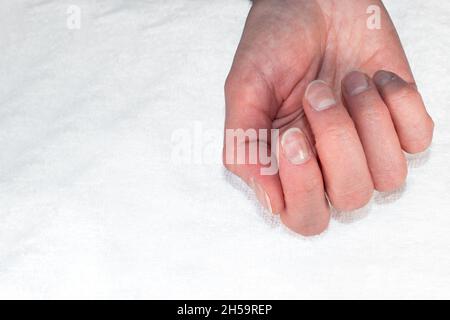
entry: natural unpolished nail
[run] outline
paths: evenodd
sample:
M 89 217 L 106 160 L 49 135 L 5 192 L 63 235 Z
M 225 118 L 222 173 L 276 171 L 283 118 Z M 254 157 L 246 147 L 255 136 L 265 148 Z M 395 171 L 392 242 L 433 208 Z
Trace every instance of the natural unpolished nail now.
M 310 150 L 308 142 L 304 134 L 300 129 L 296 128 L 291 128 L 284 133 L 281 142 L 282 149 L 285 156 L 289 161 L 291 163 L 295 165 L 299 165 L 304 163 L 309 160 L 310 156 Z
M 352 72 L 345 77 L 343 81 L 343 85 L 345 90 L 350 96 L 354 96 L 359 94 L 365 91 L 369 88 L 369 83 L 368 79 L 366 75 L 360 72 L 354 71 L 356 72 Z
M 261 204 L 266 209 L 271 213 L 273 213 L 270 199 L 268 195 L 260 184 L 256 182 L 255 178 L 251 178 L 250 182 L 250 186 L 254 191 L 258 200 Z
M 333 92 L 329 86 L 325 82 L 320 80 L 315 81 L 311 82 L 306 91 L 305 96 L 311 107 L 317 111 L 320 111 L 328 109 L 336 105 L 336 100 Z
M 393 73 L 385 71 L 380 71 L 376 73 L 374 77 L 374 81 L 377 85 L 381 87 L 385 85 L 395 79 L 396 76 Z

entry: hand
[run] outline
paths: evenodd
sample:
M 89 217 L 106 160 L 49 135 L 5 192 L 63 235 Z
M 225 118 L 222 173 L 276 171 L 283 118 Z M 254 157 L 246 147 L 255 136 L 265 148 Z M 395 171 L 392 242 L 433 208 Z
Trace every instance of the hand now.
M 425 150 L 431 143 L 434 124 L 426 111 L 395 29 L 381 1 L 375 0 L 257 0 L 253 4 L 225 86 L 226 100 L 226 129 L 280 129 L 280 141 L 266 140 L 267 146 L 274 153 L 275 142 L 279 142 L 278 174 L 272 175 L 261 175 L 262 164 L 225 162 L 225 166 L 253 187 L 259 199 L 266 208 L 275 213 L 280 213 L 283 223 L 293 230 L 304 235 L 315 235 L 326 229 L 330 218 L 329 201 L 337 210 L 350 211 L 361 207 L 369 202 L 374 189 L 381 191 L 392 191 L 401 187 L 406 179 L 407 167 L 403 151 L 417 153 Z M 367 25 L 367 9 L 371 4 L 381 7 L 381 29 L 370 29 Z M 247 146 L 256 142 L 246 139 Z M 228 149 L 225 143 L 224 160 Z

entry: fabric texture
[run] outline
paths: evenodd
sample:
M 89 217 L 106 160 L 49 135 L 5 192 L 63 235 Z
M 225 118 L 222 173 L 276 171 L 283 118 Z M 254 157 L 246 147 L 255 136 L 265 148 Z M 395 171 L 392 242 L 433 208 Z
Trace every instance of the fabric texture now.
M 398 29 L 426 104 L 436 123 L 435 139 L 430 152 L 410 158 L 410 172 L 406 187 L 397 193 L 376 195 L 370 206 L 356 214 L 335 216 L 327 232 L 310 240 L 293 234 L 280 225 L 278 219 L 264 214 L 247 187 L 224 171 L 220 163 L 224 114 L 223 84 L 238 44 L 250 3 L 244 0 L 142 0 L 136 1 L 114 0 L 18 0 L 0 2 L 0 298 L 275 298 L 450 298 L 450 218 L 449 175 L 450 135 L 449 95 L 450 1 L 390 0 L 385 2 Z

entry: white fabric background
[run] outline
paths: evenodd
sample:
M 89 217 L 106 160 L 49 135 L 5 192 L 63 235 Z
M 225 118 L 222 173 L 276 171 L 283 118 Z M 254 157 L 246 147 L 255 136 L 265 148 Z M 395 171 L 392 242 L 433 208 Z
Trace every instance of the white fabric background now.
M 450 200 L 449 193 L 450 117 L 448 112 L 450 97 L 450 3 L 446 1 L 396 0 L 386 1 L 407 51 L 421 91 L 436 124 L 436 135 L 431 152 L 413 159 L 406 189 L 401 194 L 377 195 L 370 208 L 365 210 L 351 223 L 344 217 L 333 220 L 325 234 L 310 240 L 295 236 L 263 214 L 247 189 L 225 173 L 219 162 L 224 109 L 223 83 L 232 60 L 249 6 L 246 0 L 123 0 L 19 1 L 5 0 L 0 2 L 0 298 L 450 298 Z M 178 163 L 173 156 L 174 146 L 179 146 L 180 140 L 205 153 L 202 159 L 192 158 L 191 164 Z M 66 27 L 67 9 L 71 3 L 82 9 L 81 30 L 70 30 Z M 195 134 L 205 140 L 201 143 L 192 139 Z

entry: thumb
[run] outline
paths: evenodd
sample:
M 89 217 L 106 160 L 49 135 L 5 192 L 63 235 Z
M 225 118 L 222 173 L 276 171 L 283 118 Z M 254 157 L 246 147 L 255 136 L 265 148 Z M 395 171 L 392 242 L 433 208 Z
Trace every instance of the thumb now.
M 263 81 L 256 76 L 247 76 L 245 81 L 240 77 L 230 74 L 225 85 L 226 111 L 225 131 L 223 155 L 223 161 L 226 168 L 247 183 L 254 191 L 261 204 L 272 213 L 281 213 L 284 207 L 284 202 L 282 188 L 278 172 L 278 167 L 276 157 L 276 147 L 272 148 L 272 139 L 275 145 L 278 140 L 277 131 L 272 131 L 272 109 L 274 105 L 272 95 Z

